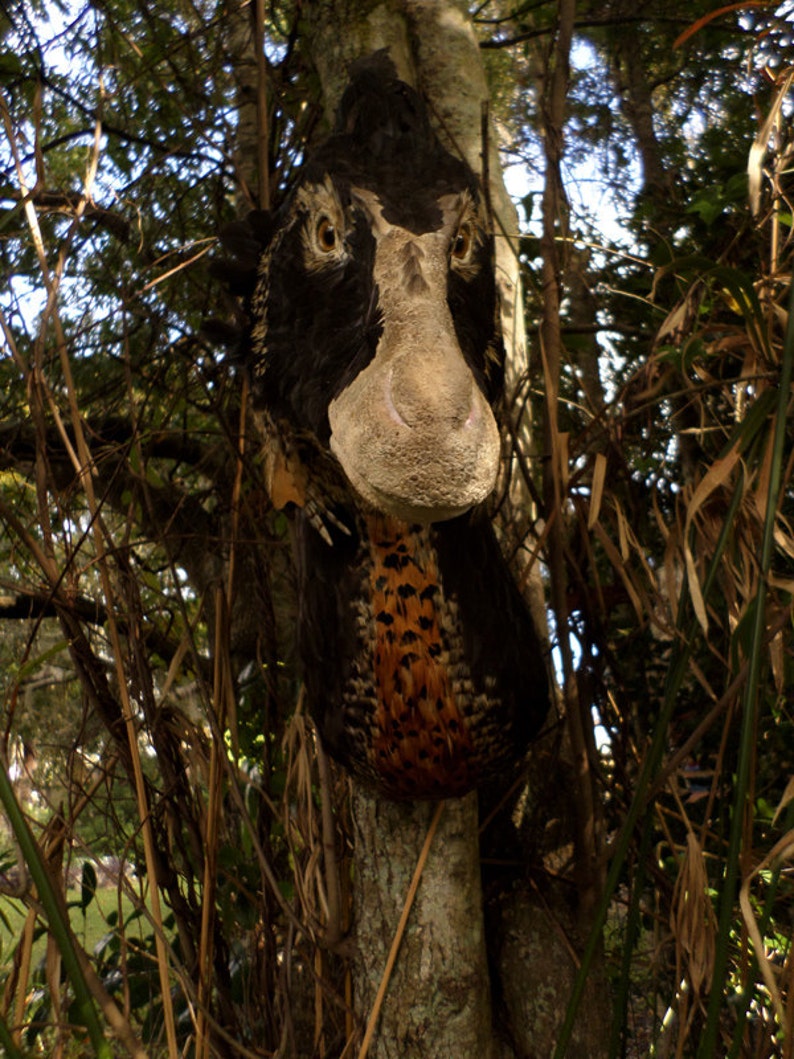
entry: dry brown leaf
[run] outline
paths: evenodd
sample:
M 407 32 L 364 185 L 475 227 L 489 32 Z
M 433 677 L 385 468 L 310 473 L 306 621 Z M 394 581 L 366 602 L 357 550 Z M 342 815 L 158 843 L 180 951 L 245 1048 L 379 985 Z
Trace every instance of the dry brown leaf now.
M 617 519 L 620 555 L 625 563 L 629 557 L 628 530 L 627 521 L 620 504 L 617 498 L 613 497 L 613 503 Z
M 670 532 L 659 507 L 657 489 L 653 488 L 651 495 L 652 509 L 655 520 L 660 533 L 664 541 L 667 542 Z
M 783 794 L 774 814 L 772 821 L 773 826 L 775 824 L 780 814 L 784 811 L 787 806 L 794 798 L 794 776 L 791 776 L 789 779 Z
M 774 530 L 774 539 L 777 546 L 787 554 L 790 558 L 794 558 L 794 535 L 790 522 L 783 515 L 778 512 L 776 516 Z
M 785 646 L 782 631 L 778 631 L 771 639 L 769 646 L 770 663 L 776 692 L 782 694 L 785 687 Z
M 753 500 L 759 520 L 764 521 L 768 504 L 770 479 L 773 460 L 775 441 L 775 426 L 773 421 L 770 426 L 765 450 L 756 477 L 756 483 L 753 492 Z
M 665 551 L 663 564 L 664 568 L 664 578 L 662 596 L 667 598 L 669 610 L 669 619 L 671 623 L 675 624 L 677 617 L 683 577 L 675 539 L 670 535 Z
M 278 510 L 282 510 L 289 502 L 301 507 L 306 503 L 305 474 L 298 462 L 289 460 L 277 440 L 270 438 L 266 446 L 265 453 L 265 482 L 272 504 Z
M 689 291 L 684 299 L 670 311 L 658 331 L 656 338 L 657 343 L 669 341 L 676 341 L 690 329 L 692 318 L 696 310 L 700 294 L 694 285 Z
M 671 924 L 676 946 L 677 960 L 681 969 L 685 967 L 695 996 L 710 988 L 713 971 L 717 920 L 708 892 L 708 881 L 703 851 L 694 832 L 690 831 L 687 838 L 687 847 L 674 889 L 671 910 Z
M 748 197 L 752 213 L 757 216 L 760 210 L 761 200 L 762 165 L 772 133 L 778 123 L 785 98 L 794 79 L 794 70 L 791 70 L 780 84 L 778 91 L 767 116 L 749 152 L 747 168 L 748 176 Z
M 725 456 L 715 460 L 696 487 L 687 506 L 684 533 L 684 553 L 689 587 L 694 609 L 699 623 L 706 635 L 708 631 L 708 619 L 700 585 L 695 559 L 691 549 L 689 531 L 696 515 L 708 497 L 728 479 L 740 458 L 740 452 L 736 446 Z
M 596 523 L 593 529 L 596 534 L 620 578 L 631 600 L 633 606 L 640 620 L 644 619 L 642 603 L 639 595 L 633 583 L 630 575 L 618 550 L 600 523 Z
M 688 542 L 685 546 L 685 559 L 689 588 L 695 614 L 704 634 L 708 634 L 708 618 L 703 597 L 701 592 L 697 570 Z
M 570 435 L 566 432 L 558 432 L 557 437 L 557 450 L 559 465 L 560 495 L 564 497 L 567 493 L 569 482 L 569 447 Z
M 588 531 L 592 529 L 598 519 L 600 511 L 606 474 L 607 460 L 603 454 L 597 453 L 595 457 L 591 490 L 591 497 L 588 518 Z
M 687 507 L 687 523 L 689 524 L 696 513 L 711 493 L 726 481 L 740 459 L 740 452 L 735 445 L 726 456 L 717 458 L 697 485 Z
M 159 696 L 159 707 L 164 703 L 180 673 L 182 664 L 190 649 L 193 642 L 193 630 L 188 629 L 185 632 L 171 660 L 162 689 Z
M 794 579 L 790 578 L 782 577 L 770 574 L 768 580 L 770 586 L 794 598 Z

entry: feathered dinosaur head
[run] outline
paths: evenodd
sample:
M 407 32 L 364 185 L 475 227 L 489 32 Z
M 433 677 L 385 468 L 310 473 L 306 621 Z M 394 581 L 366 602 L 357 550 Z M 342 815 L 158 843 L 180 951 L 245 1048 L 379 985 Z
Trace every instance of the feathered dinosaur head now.
M 486 499 L 495 486 L 500 454 L 500 438 L 493 409 L 502 392 L 504 355 L 499 328 L 490 236 L 478 180 L 467 164 L 440 144 L 419 94 L 400 80 L 384 52 L 356 64 L 339 108 L 334 133 L 307 158 L 298 184 L 283 208 L 260 228 L 266 239 L 251 305 L 252 323 L 250 365 L 255 399 L 273 419 L 285 419 L 295 431 L 309 433 L 333 452 L 358 497 L 371 507 L 409 521 L 432 522 L 454 517 Z

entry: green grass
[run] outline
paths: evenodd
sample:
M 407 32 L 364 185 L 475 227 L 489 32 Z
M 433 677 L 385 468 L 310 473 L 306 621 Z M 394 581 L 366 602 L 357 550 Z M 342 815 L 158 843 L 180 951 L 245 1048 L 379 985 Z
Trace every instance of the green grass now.
M 123 923 L 136 907 L 124 892 L 119 905 L 119 895 L 115 886 L 97 888 L 93 898 L 86 908 L 84 913 L 79 904 L 81 893 L 79 888 L 67 891 L 71 924 L 78 941 L 88 953 L 92 953 L 98 942 L 112 929 L 107 922 L 107 916 L 114 912 L 121 917 Z M 27 911 L 22 901 L 0 895 L 0 971 L 11 960 L 25 922 Z M 46 938 L 41 918 L 36 923 L 36 937 L 33 950 L 33 967 L 45 956 Z M 140 928 L 137 925 L 132 929 L 137 937 Z

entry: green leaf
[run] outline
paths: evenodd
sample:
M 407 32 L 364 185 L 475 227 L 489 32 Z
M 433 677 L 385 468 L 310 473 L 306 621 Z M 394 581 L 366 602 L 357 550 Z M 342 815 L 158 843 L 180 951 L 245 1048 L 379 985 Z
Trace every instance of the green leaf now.
M 84 915 L 86 910 L 96 895 L 97 885 L 97 874 L 94 865 L 90 860 L 83 863 L 82 875 L 80 905 Z

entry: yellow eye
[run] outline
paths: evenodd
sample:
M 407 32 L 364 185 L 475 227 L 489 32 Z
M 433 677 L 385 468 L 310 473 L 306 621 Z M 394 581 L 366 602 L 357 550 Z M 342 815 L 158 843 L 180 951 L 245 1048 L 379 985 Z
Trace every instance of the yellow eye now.
M 471 227 L 468 223 L 461 225 L 453 241 L 451 253 L 453 258 L 460 261 L 465 259 L 469 256 L 472 246 L 472 232 Z
M 337 244 L 337 230 L 329 218 L 324 216 L 318 222 L 316 232 L 317 245 L 322 252 L 328 253 L 334 250 Z

